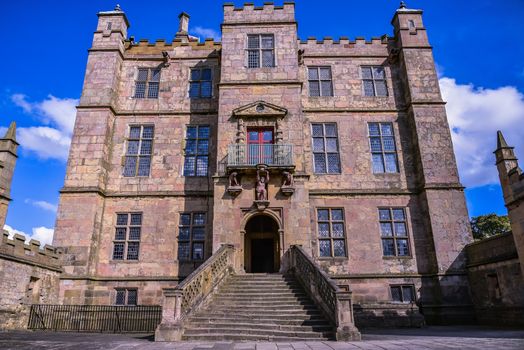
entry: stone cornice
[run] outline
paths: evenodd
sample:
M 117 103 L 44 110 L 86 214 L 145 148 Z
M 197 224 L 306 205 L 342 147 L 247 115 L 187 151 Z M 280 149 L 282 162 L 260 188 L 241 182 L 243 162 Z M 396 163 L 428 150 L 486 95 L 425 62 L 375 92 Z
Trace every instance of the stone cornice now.
M 213 197 L 213 191 L 147 191 L 111 192 L 105 191 L 97 187 L 63 187 L 60 191 L 61 194 L 93 193 L 107 198 L 132 197 Z
M 122 281 L 135 281 L 139 282 L 144 281 L 149 281 L 172 282 L 179 282 L 183 280 L 185 276 L 180 277 L 166 276 L 136 276 L 114 277 L 100 276 L 66 275 L 64 274 L 60 276 L 60 280 L 80 280 L 101 282 Z
M 284 25 L 293 25 L 297 26 L 298 25 L 296 21 L 271 21 L 269 22 L 262 22 L 264 23 L 258 22 L 231 22 L 227 23 L 227 22 L 221 24 L 221 28 L 225 27 L 244 26 L 265 26 L 269 25 L 273 26 Z
M 115 116 L 120 115 L 162 115 L 167 115 L 165 116 L 174 115 L 218 115 L 218 110 L 214 109 L 205 111 L 195 111 L 187 110 L 185 111 L 181 110 L 177 111 L 171 110 L 159 110 L 155 111 L 149 110 L 116 110 L 113 106 L 109 105 L 79 105 L 75 107 L 78 109 L 110 109 Z
M 303 85 L 303 81 L 293 80 L 254 80 L 248 81 L 250 80 L 245 80 L 243 81 L 239 81 L 221 82 L 217 85 L 220 87 L 234 86 L 243 85 L 298 85 L 302 86 Z
M 379 279 L 402 278 L 436 278 L 448 276 L 467 276 L 467 271 L 463 270 L 459 271 L 440 273 L 418 273 L 414 272 L 398 273 L 373 273 L 351 274 L 330 274 L 329 276 L 334 279 Z

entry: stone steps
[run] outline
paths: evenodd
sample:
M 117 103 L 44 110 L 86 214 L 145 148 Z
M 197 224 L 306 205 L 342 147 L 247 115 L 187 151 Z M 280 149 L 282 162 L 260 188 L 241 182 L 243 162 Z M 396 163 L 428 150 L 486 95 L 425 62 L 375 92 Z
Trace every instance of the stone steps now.
M 201 310 L 189 318 L 184 329 L 183 340 L 215 341 L 224 340 L 304 341 L 333 339 L 334 335 L 332 326 L 294 278 L 277 274 L 247 274 L 243 275 L 231 276 L 214 296 L 207 308 Z

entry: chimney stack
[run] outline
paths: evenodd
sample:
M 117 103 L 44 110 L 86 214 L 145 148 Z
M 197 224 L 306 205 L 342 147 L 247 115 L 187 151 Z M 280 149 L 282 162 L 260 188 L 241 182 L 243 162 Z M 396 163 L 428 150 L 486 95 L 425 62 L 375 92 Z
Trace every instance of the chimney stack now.
M 175 38 L 187 43 L 189 40 L 188 30 L 189 26 L 189 18 L 190 18 L 189 14 L 183 12 L 178 16 L 179 20 L 179 27 L 177 32 L 175 36 Z

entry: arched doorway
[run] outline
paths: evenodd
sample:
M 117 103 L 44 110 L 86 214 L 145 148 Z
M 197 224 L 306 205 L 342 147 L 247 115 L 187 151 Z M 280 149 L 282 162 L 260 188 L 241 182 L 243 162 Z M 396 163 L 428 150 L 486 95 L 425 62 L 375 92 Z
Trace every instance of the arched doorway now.
M 277 222 L 269 216 L 265 215 L 257 215 L 249 219 L 245 226 L 244 253 L 244 264 L 246 273 L 271 273 L 278 272 L 280 267 L 280 256 L 279 227 Z

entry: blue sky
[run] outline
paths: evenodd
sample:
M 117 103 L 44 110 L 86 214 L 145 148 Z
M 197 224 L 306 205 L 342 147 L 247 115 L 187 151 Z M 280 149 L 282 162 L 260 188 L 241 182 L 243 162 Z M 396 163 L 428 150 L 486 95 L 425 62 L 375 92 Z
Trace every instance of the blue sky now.
M 11 230 L 17 230 L 42 240 L 50 239 L 54 225 L 59 190 L 63 184 L 68 143 L 71 137 L 74 109 L 81 92 L 87 56 L 97 21 L 96 12 L 113 9 L 116 2 L 96 0 L 86 1 L 17 1 L 3 1 L 0 7 L 0 37 L 2 44 L 0 72 L 0 133 L 14 119 L 18 125 L 18 137 L 22 144 L 12 189 L 13 201 L 9 209 L 7 224 Z M 517 146 L 517 155 L 524 156 L 524 46 L 521 41 L 524 30 L 524 0 L 434 1 L 407 1 L 408 8 L 423 8 L 425 23 L 438 67 L 443 95 L 446 101 L 462 182 L 469 188 L 465 191 L 471 216 L 492 212 L 506 214 L 494 165 L 495 131 L 501 128 L 510 144 Z M 297 0 L 296 7 L 300 38 L 330 36 L 369 37 L 392 33 L 390 21 L 399 2 L 395 0 L 325 0 L 321 2 Z M 120 4 L 131 23 L 129 34 L 137 38 L 171 40 L 177 29 L 177 16 L 182 10 L 191 14 L 190 33 L 200 36 L 219 36 L 223 2 L 214 0 L 143 1 L 121 0 Z M 233 1 L 239 7 L 243 2 Z

